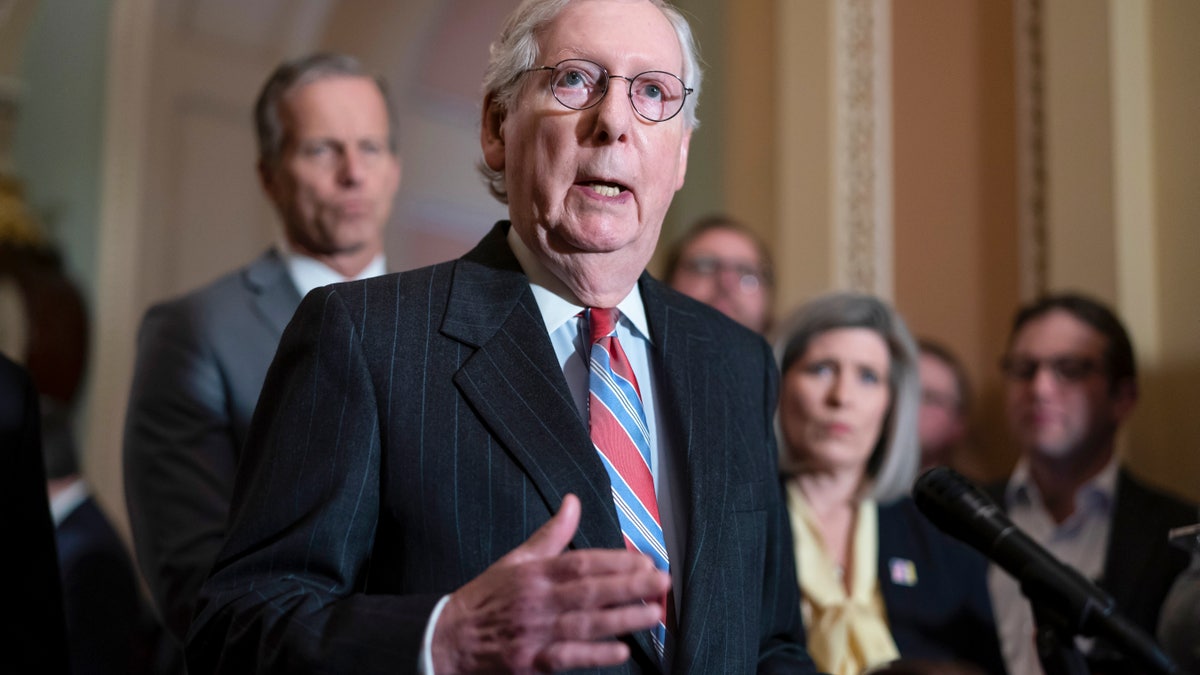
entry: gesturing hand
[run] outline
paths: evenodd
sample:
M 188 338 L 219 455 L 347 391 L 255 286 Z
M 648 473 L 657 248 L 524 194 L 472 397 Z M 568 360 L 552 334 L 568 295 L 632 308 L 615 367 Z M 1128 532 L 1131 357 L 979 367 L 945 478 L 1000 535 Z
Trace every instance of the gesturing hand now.
M 642 599 L 664 597 L 670 585 L 669 575 L 656 569 L 649 558 L 632 551 L 591 549 L 564 552 L 578 526 L 581 508 L 578 498 L 568 493 L 556 515 L 523 543 L 451 595 L 434 628 L 432 655 L 436 674 L 500 671 L 524 673 L 619 665 L 629 658 L 629 649 L 615 637 L 654 626 L 662 609 L 656 602 L 643 603 Z

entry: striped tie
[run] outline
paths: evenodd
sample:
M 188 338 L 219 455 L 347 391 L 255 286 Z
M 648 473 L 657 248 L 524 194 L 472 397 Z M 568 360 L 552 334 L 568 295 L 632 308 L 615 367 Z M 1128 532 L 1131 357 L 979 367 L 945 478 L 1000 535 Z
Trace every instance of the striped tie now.
M 590 308 L 588 312 L 591 340 L 589 390 L 589 417 L 591 438 L 610 477 L 614 501 L 627 548 L 640 552 L 652 558 L 657 568 L 669 572 L 669 562 L 664 543 L 653 479 L 650 470 L 650 442 L 640 391 L 634 373 L 615 333 L 618 310 Z M 666 632 L 666 597 L 660 599 L 664 614 L 652 632 L 659 659 L 663 658 Z

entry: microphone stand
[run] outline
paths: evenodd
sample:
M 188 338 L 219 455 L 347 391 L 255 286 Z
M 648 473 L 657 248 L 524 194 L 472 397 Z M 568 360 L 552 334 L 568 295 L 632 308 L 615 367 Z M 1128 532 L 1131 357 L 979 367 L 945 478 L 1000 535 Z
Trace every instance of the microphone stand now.
M 1038 657 L 1045 675 L 1090 675 L 1090 671 L 1082 654 L 1076 645 L 1074 632 L 1063 618 L 1043 609 L 1041 605 L 1030 598 L 1036 630 L 1036 644 Z
M 1097 636 L 1099 622 L 1104 621 L 1108 628 L 1106 637 L 1121 654 L 1140 666 L 1142 672 L 1172 675 L 1181 673 L 1178 667 L 1151 638 L 1117 612 L 1114 600 L 1097 588 L 1091 593 L 1069 593 L 1064 603 L 1064 587 L 1076 584 L 1091 584 L 1085 579 L 1066 568 L 1063 574 L 1026 576 L 1021 582 L 1021 590 L 1030 603 L 1034 614 L 1039 661 L 1047 675 L 1090 675 L 1090 669 L 1075 643 L 1076 635 Z

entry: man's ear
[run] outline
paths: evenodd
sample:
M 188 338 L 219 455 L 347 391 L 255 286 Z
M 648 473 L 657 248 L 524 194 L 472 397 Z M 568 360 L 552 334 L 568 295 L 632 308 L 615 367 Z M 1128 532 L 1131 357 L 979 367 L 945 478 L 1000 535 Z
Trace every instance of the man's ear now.
M 494 171 L 502 171 L 505 166 L 505 147 L 504 132 L 505 112 L 492 93 L 485 98 L 482 110 L 481 131 L 481 145 L 485 166 Z
M 266 159 L 260 158 L 256 165 L 257 173 L 263 192 L 274 201 L 275 191 L 275 168 Z
M 692 132 L 691 128 L 686 128 L 682 140 L 680 148 L 679 163 L 677 174 L 678 178 L 675 188 L 676 191 L 680 190 L 684 184 L 686 174 L 690 140 Z
M 1136 381 L 1132 378 L 1128 378 L 1112 385 L 1111 397 L 1113 414 L 1118 424 L 1123 423 L 1132 413 L 1136 405 L 1139 393 Z

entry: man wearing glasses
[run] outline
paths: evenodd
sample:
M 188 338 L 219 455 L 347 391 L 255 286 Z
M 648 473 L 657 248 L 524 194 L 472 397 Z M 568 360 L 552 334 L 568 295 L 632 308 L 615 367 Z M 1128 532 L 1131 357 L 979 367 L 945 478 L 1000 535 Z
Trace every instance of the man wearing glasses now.
M 1096 300 L 1074 293 L 1045 296 L 1017 311 L 1002 366 L 1006 379 L 1006 405 L 1010 429 L 1020 448 L 1020 458 L 1008 483 L 993 490 L 1015 524 L 1059 559 L 1093 579 L 1113 596 L 1121 613 L 1152 635 L 1160 608 L 1173 579 L 1188 565 L 1188 555 L 1167 545 L 1167 530 L 1197 521 L 1197 508 L 1146 486 L 1121 467 L 1114 451 L 1117 432 L 1134 408 L 1138 395 L 1135 357 L 1127 331 L 1110 309 Z M 1030 607 L 1013 578 L 993 565 L 989 584 L 1009 673 L 1042 673 L 1034 641 L 1035 628 Z M 1116 653 L 1098 643 L 1087 654 L 1094 672 L 1122 672 Z
M 770 326 L 773 287 L 772 264 L 767 247 L 755 233 L 740 222 L 723 215 L 711 215 L 697 221 L 679 238 L 667 253 L 665 279 L 672 288 L 713 307 L 755 332 L 765 334 Z
M 701 76 L 689 26 L 677 11 L 661 0 L 526 0 L 504 25 L 485 75 L 481 130 L 482 168 L 492 192 L 510 213 L 464 258 L 413 272 L 323 288 L 307 296 L 286 332 L 264 388 L 239 468 L 228 537 L 200 601 L 188 648 L 190 672 L 537 672 L 615 667 L 604 672 L 812 672 L 803 641 L 789 531 L 779 492 L 772 422 L 778 378 L 767 343 L 719 313 L 666 288 L 645 273 L 673 194 L 682 186 Z

